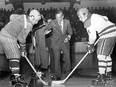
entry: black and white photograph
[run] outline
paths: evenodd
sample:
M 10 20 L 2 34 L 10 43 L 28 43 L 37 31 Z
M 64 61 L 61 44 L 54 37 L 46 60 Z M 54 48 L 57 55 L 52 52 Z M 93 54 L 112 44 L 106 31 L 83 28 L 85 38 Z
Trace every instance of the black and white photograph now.
M 0 87 L 116 87 L 116 0 L 0 0 Z

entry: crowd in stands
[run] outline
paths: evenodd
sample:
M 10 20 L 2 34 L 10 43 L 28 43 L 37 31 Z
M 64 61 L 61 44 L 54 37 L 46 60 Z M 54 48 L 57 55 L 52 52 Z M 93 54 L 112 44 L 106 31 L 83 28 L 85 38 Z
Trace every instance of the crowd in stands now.
M 70 20 L 72 28 L 73 28 L 73 32 L 74 32 L 73 36 L 73 40 L 76 41 L 81 41 L 81 38 L 86 37 L 87 37 L 87 34 L 85 29 L 82 28 L 84 28 L 83 25 L 79 20 L 77 16 L 77 10 L 79 10 L 74 8 L 72 9 L 68 8 L 70 9 L 63 8 L 65 9 L 61 9 L 64 11 L 65 17 L 65 18 Z M 88 6 L 88 8 L 92 13 L 96 13 L 107 16 L 111 22 L 112 21 L 114 23 L 116 23 L 116 15 L 115 17 L 116 13 L 116 8 L 114 7 L 110 7 L 106 8 L 102 7 L 97 8 L 97 7 L 95 8 L 91 7 L 89 8 Z M 15 12 L 14 10 L 8 11 L 10 10 L 6 11 L 5 9 L 0 9 L 0 29 L 6 25 L 4 24 L 7 24 L 9 20 L 10 15 L 14 13 Z M 54 8 L 51 7 L 50 9 L 46 9 L 42 8 L 38 9 L 43 15 L 45 18 L 46 19 L 54 19 L 55 17 L 55 11 L 58 9 Z M 31 8 L 29 8 L 27 12 L 22 11 L 27 14 L 28 14 Z M 34 9 L 33 7 L 32 9 Z

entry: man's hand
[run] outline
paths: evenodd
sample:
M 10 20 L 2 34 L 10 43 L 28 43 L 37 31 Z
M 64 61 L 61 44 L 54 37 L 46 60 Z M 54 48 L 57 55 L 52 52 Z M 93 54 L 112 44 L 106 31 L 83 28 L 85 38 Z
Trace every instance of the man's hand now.
M 91 44 L 87 43 L 87 51 L 90 53 L 94 52 L 95 50 L 94 44 Z
M 20 44 L 20 49 L 21 55 L 23 58 L 26 54 L 27 56 L 26 45 L 27 44 Z
M 69 35 L 65 38 L 64 43 L 66 43 L 70 40 L 71 36 Z

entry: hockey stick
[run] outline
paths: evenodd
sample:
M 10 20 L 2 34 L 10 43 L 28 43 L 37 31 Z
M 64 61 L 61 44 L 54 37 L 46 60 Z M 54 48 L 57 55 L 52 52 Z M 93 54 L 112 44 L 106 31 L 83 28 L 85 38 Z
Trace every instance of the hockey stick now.
M 52 83 L 57 84 L 63 84 L 65 81 L 66 83 L 66 81 L 76 69 L 80 64 L 86 57 L 89 53 L 88 51 L 84 56 L 79 62 L 73 69 L 65 79 L 60 81 L 52 81 Z
M 73 69 L 65 79 L 60 81 L 52 81 L 52 84 L 62 84 L 67 81 L 67 80 L 76 69 L 82 62 L 86 57 L 89 53 L 88 51 L 79 62 Z M 99 39 L 94 43 L 94 46 L 98 43 Z
M 37 72 L 34 67 L 29 60 L 25 54 L 24 56 L 25 58 L 35 73 L 40 80 L 44 85 L 49 85 L 50 83 L 44 81 L 44 79 L 43 81 L 41 77 Z

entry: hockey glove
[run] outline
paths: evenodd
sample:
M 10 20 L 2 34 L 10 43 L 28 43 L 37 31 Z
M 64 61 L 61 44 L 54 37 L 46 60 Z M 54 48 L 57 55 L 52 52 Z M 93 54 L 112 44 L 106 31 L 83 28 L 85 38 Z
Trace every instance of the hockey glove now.
M 26 46 L 26 44 L 20 44 L 20 48 L 21 56 L 27 55 Z

